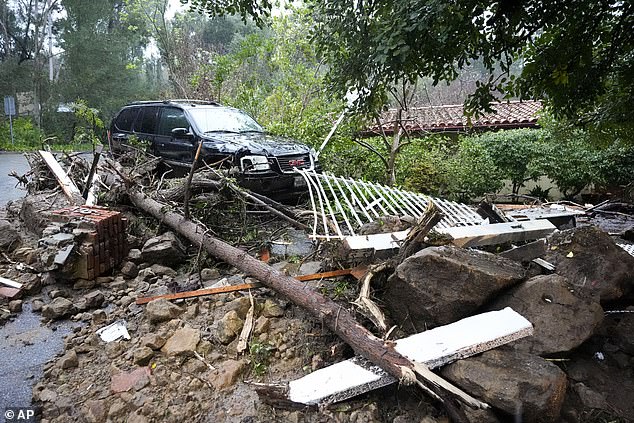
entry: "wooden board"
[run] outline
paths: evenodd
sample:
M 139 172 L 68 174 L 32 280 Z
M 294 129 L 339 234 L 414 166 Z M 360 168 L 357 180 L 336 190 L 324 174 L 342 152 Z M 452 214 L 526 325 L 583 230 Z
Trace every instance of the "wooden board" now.
M 529 220 L 531 221 L 512 222 L 443 228 L 437 227 L 433 229 L 439 233 L 452 237 L 452 244 L 464 248 L 513 242 L 528 241 L 545 237 L 556 230 L 555 226 L 547 220 Z M 349 236 L 344 239 L 344 248 L 351 251 L 363 250 L 380 251 L 400 248 L 402 241 L 406 239 L 409 230 L 397 232 L 357 236 Z
M 463 319 L 457 322 L 420 333 L 396 341 L 395 350 L 413 361 L 424 364 L 430 368 L 436 368 L 456 360 L 474 355 L 533 334 L 533 328 L 530 322 L 509 307 L 502 310 L 484 313 Z M 380 387 L 396 382 L 395 378 L 360 357 L 350 359 L 316 371 L 289 383 L 288 399 L 293 402 L 307 405 L 331 403 L 344 400 Z
M 73 204 L 85 204 L 81 193 L 75 184 L 64 171 L 59 163 L 55 158 L 52 153 L 40 150 L 39 153 L 51 171 L 52 171 L 64 193 Z
M 221 293 L 226 293 L 249 289 L 258 288 L 262 286 L 260 283 L 252 283 L 248 284 L 244 284 L 227 286 L 215 288 L 202 289 L 194 291 L 190 291 L 178 293 L 161 295 L 157 296 L 137 298 L 136 304 L 141 305 L 156 299 L 165 299 L 170 300 L 190 298 Z
M 463 248 L 490 245 L 500 244 L 508 242 L 514 242 L 529 241 L 545 237 L 556 230 L 556 226 L 547 220 L 530 220 L 528 221 L 499 223 L 495 224 L 455 227 L 440 229 L 439 232 L 448 235 L 452 237 L 452 244 Z
M 22 284 L 6 278 L 0 277 L 0 283 L 9 287 L 17 289 L 21 289 L 22 288 Z

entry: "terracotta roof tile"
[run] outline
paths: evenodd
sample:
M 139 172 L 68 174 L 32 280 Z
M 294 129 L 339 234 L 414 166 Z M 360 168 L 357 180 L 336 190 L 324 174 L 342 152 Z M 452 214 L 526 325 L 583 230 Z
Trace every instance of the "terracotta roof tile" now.
M 541 111 L 542 105 L 540 101 L 509 101 L 511 102 L 495 103 L 491 104 L 496 113 L 487 113 L 472 121 L 472 125 L 468 125 L 467 119 L 464 115 L 463 105 L 430 106 L 411 109 L 403 114 L 404 125 L 407 130 L 413 132 L 463 132 L 470 129 L 489 128 L 512 128 L 537 127 L 537 112 Z M 383 129 L 387 134 L 392 132 L 396 113 L 396 109 L 391 109 L 383 113 L 381 118 Z M 382 129 L 377 125 L 372 125 L 365 133 L 379 133 Z

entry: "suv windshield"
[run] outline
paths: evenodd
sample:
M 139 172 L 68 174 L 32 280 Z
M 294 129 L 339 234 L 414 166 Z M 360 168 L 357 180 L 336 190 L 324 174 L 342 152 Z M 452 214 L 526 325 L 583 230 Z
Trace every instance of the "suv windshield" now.
M 202 133 L 217 132 L 233 132 L 237 133 L 246 132 L 263 132 L 263 128 L 248 115 L 240 110 L 228 108 L 214 107 L 196 107 L 188 110 L 196 125 Z

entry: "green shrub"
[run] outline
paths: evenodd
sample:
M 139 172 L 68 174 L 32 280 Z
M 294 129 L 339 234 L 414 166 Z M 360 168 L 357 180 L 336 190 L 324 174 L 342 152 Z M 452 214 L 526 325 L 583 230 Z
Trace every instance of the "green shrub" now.
M 13 126 L 14 142 L 12 145 L 10 130 L 10 124 L 9 120 L 5 120 L 0 127 L 0 149 L 5 150 L 18 150 L 38 148 L 41 146 L 43 135 L 41 131 L 36 127 L 31 119 L 27 117 L 19 117 L 13 120 Z

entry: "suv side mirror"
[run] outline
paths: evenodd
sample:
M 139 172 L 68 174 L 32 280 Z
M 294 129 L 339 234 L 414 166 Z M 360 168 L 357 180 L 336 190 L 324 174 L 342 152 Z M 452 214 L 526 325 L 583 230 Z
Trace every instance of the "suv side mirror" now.
M 174 138 L 187 139 L 191 139 L 193 138 L 193 134 L 189 132 L 187 128 L 176 128 L 172 129 L 171 133 Z

